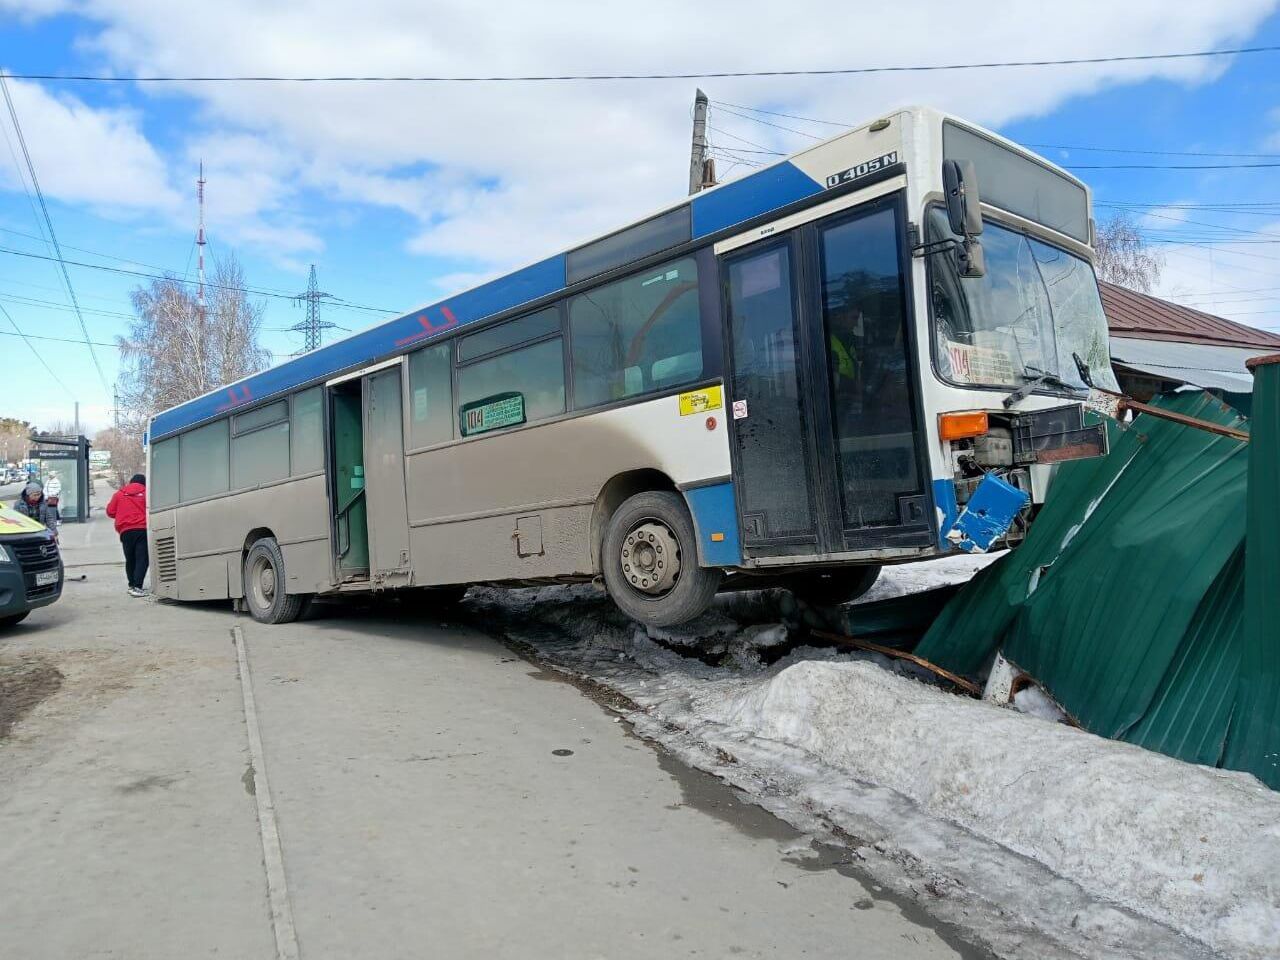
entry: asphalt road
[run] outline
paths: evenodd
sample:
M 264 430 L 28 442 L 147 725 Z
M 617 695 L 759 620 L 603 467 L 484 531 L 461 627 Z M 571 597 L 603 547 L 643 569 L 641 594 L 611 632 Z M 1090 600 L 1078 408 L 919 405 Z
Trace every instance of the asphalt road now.
M 309 622 L 270 628 L 231 613 L 226 604 L 175 605 L 128 598 L 111 524 L 96 510 L 93 522 L 62 528 L 69 580 L 62 600 L 0 638 L 0 676 L 42 676 L 53 689 L 0 742 L 0 955 L 25 958 L 447 958 L 848 957 L 902 960 L 974 955 L 924 919 L 860 880 L 838 853 L 813 847 L 791 828 L 633 736 L 606 708 L 480 633 L 442 617 L 411 619 L 395 608 L 343 608 Z M 242 628 L 256 726 L 248 724 L 232 628 Z M 275 875 L 261 836 L 277 829 L 283 870 Z M 250 728 L 260 735 L 265 765 L 251 766 Z M 265 786 L 275 809 L 262 813 Z

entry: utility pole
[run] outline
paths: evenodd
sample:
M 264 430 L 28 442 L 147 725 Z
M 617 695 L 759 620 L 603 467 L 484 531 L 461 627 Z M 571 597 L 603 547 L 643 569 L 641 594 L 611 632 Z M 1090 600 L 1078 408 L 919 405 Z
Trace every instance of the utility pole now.
M 706 124 L 708 109 L 708 98 L 701 89 L 696 89 L 693 118 L 692 143 L 689 173 L 689 194 L 693 196 L 707 185 L 705 176 L 707 160 Z M 711 180 L 714 182 L 714 172 Z
M 322 344 L 323 331 L 337 327 L 332 323 L 320 319 L 320 300 L 333 296 L 318 290 L 316 270 L 313 263 L 310 269 L 308 289 L 294 298 L 296 303 L 306 303 L 306 319 L 288 329 L 303 334 L 304 340 L 302 352 L 310 352 Z
M 74 435 L 79 436 L 81 432 L 80 427 L 80 406 L 79 401 L 74 401 Z

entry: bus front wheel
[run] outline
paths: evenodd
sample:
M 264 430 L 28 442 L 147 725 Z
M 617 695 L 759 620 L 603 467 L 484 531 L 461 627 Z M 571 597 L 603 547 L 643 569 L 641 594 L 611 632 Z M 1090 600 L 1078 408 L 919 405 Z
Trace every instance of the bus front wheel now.
M 681 497 L 670 491 L 649 491 L 634 495 L 622 503 L 611 517 L 603 540 L 601 561 L 606 588 L 614 602 L 625 614 L 646 625 L 669 626 L 694 619 L 708 608 L 722 581 L 722 571 L 699 566 L 693 522 Z
M 256 541 L 245 556 L 243 567 L 243 581 L 244 595 L 249 612 L 259 622 L 277 624 L 292 622 L 304 613 L 309 601 L 309 596 L 285 593 L 286 580 L 283 555 L 275 538 L 268 537 Z

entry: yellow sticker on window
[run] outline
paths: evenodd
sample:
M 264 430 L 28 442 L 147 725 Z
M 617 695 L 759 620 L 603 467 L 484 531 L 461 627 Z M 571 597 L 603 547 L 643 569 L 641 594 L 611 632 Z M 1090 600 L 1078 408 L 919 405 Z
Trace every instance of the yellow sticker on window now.
M 679 411 L 681 416 L 688 416 L 722 408 L 723 404 L 722 388 L 719 384 L 707 388 L 686 392 L 679 395 Z

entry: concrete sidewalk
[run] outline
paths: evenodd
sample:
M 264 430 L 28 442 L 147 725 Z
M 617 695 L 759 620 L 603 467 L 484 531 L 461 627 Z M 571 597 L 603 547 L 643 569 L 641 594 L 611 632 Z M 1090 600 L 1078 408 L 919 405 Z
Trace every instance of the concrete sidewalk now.
M 128 598 L 111 525 L 100 517 L 62 532 L 70 573 L 90 579 L 68 583 L 63 600 L 0 639 L 0 662 L 44 662 L 63 672 L 63 684 L 0 741 L 0 955 L 27 958 L 276 957 L 232 626 L 243 629 L 300 956 L 308 958 L 482 957 L 487 958 L 797 957 L 930 958 L 974 954 L 860 882 L 848 867 L 704 774 L 689 771 L 634 737 L 606 709 L 474 631 L 439 619 L 408 620 L 392 607 L 336 608 L 319 620 L 268 628 L 217 605 L 169 605 Z

